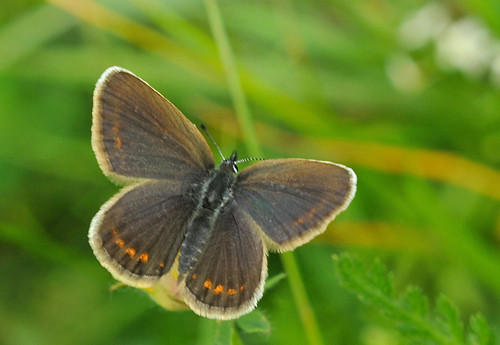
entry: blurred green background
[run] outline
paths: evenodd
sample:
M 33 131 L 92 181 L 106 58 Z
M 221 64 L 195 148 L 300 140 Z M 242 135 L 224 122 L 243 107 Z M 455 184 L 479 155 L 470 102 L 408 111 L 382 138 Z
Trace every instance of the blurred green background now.
M 295 251 L 303 282 L 325 344 L 399 344 L 398 335 L 373 308 L 367 307 L 337 284 L 333 271 L 332 254 L 349 251 L 370 262 L 377 256 L 389 266 L 398 292 L 409 284 L 419 286 L 433 301 L 443 292 L 457 304 L 464 320 L 479 310 L 499 334 L 500 325 L 500 2 L 493 0 L 408 1 L 220 0 L 219 4 L 236 60 L 241 81 L 251 112 L 257 138 L 264 157 L 300 157 L 333 161 L 352 167 L 358 175 L 358 192 L 350 207 L 331 224 L 325 234 Z M 101 205 L 119 190 L 100 171 L 90 145 L 92 94 L 96 80 L 107 67 L 118 65 L 135 72 L 173 102 L 194 123 L 204 122 L 227 156 L 236 147 L 241 158 L 250 156 L 242 140 L 249 129 L 238 123 L 203 1 L 163 0 L 1 0 L 0 5 L 0 344 L 208 344 L 214 323 L 189 312 L 169 312 L 159 308 L 144 292 L 127 287 L 111 291 L 114 280 L 94 257 L 87 242 L 88 224 Z M 258 308 L 270 322 L 271 333 L 243 335 L 240 340 L 246 344 L 305 344 L 307 339 L 286 278 L 264 294 Z M 269 255 L 270 277 L 284 271 L 278 254 Z

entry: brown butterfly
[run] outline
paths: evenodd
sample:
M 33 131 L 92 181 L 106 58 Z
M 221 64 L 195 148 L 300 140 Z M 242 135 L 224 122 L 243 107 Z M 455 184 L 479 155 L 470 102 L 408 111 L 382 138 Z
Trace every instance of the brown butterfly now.
M 262 295 L 267 272 L 267 250 L 288 251 L 300 246 L 325 230 L 329 222 L 349 205 L 356 191 L 356 175 L 350 168 L 329 162 L 303 159 L 276 159 L 259 161 L 237 173 L 237 156 L 236 151 L 216 167 L 213 155 L 206 141 L 198 129 L 171 103 L 145 82 L 130 72 L 118 67 L 112 67 L 105 71 L 97 83 L 94 95 L 92 146 L 103 173 L 114 181 L 127 184 L 122 190 L 103 205 L 92 221 L 89 233 L 90 244 L 98 260 L 117 279 L 131 286 L 142 288 L 152 287 L 167 274 L 178 276 L 176 291 L 180 297 L 195 313 L 209 318 L 233 319 L 253 310 Z

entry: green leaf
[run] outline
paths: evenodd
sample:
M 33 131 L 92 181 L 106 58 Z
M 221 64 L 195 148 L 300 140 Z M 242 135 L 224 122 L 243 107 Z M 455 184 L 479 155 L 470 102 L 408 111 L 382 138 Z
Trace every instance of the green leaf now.
M 453 340 L 464 344 L 464 331 L 462 322 L 460 322 L 459 317 L 458 309 L 446 296 L 440 295 L 437 301 L 436 309 L 442 318 L 443 316 L 442 324 L 445 330 L 449 333 Z
M 401 300 L 401 307 L 410 312 L 416 314 L 421 317 L 426 317 L 428 313 L 429 309 L 429 302 L 427 297 L 423 295 L 420 288 L 412 286 L 409 286 L 406 290 Z
M 392 281 L 389 275 L 386 274 L 385 267 L 379 262 L 375 263 L 374 269 L 367 271 L 363 264 L 358 258 L 354 258 L 346 254 L 341 254 L 341 257 L 334 256 L 335 263 L 337 268 L 336 272 L 339 279 L 339 283 L 345 287 L 358 293 L 358 297 L 362 300 L 368 303 L 376 303 L 386 299 L 385 297 L 392 297 Z
M 215 334 L 213 344 L 218 345 L 231 345 L 234 331 L 234 322 L 232 321 L 219 321 L 216 323 L 216 327 Z
M 392 322 L 408 344 L 465 344 L 464 328 L 459 316 L 459 312 L 456 306 L 446 297 L 442 295 L 438 298 L 436 306 L 437 318 L 429 316 L 429 305 L 428 298 L 424 296 L 419 288 L 410 286 L 406 290 L 400 299 L 393 296 L 393 286 L 391 276 L 386 270 L 385 266 L 377 259 L 371 267 L 365 268 L 360 259 L 346 254 L 334 257 L 336 273 L 340 284 L 358 295 L 361 301 L 374 307 L 383 315 Z M 493 335 L 488 325 L 482 316 L 478 315 L 471 318 L 471 332 L 467 338 L 470 345 L 488 345 L 493 344 Z
M 468 338 L 468 344 L 473 345 L 492 345 L 496 343 L 494 335 L 490 327 L 482 315 L 478 313 L 472 316 L 470 320 L 470 334 Z
M 255 310 L 248 314 L 242 316 L 238 319 L 236 321 L 237 326 L 243 331 L 247 333 L 265 333 L 270 334 L 270 325 L 266 317 L 259 310 Z
M 370 276 L 373 283 L 383 294 L 389 297 L 393 295 L 393 282 L 392 277 L 389 273 L 388 275 L 385 265 L 377 258 L 371 270 L 372 274 Z
M 264 289 L 266 290 L 271 289 L 287 276 L 286 275 L 283 271 L 282 273 L 276 275 L 270 278 L 266 281 Z

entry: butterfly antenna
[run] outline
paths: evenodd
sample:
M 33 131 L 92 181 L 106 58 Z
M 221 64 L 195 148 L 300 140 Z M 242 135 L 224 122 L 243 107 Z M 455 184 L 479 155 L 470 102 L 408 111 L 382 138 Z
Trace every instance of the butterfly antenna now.
M 209 133 L 207 128 L 206 128 L 204 124 L 200 124 L 200 128 L 204 131 L 209 138 L 217 149 L 223 159 L 224 161 L 225 159 L 225 158 L 221 150 L 215 141 Z
M 266 158 L 244 158 L 246 159 L 239 160 L 234 163 L 236 164 L 243 163 L 243 162 L 261 160 L 266 160 Z

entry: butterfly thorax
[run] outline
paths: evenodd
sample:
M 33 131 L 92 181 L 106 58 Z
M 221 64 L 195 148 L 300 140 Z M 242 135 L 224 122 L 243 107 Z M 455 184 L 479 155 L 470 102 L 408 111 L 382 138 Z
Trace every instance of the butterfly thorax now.
M 219 166 L 219 170 L 221 170 L 231 172 L 235 175 L 238 171 L 238 169 L 236 164 L 237 158 L 237 153 L 238 152 L 234 151 L 233 152 L 230 157 L 231 158 L 225 159 L 223 160 Z
M 181 248 L 178 270 L 181 276 L 193 269 L 204 249 L 219 214 L 230 209 L 233 202 L 233 186 L 236 179 L 237 168 L 235 163 L 236 159 L 236 152 L 234 152 L 229 159 L 225 159 L 210 175 L 206 180 L 201 187 L 201 193 L 197 193 L 198 197 L 198 206 L 193 213 L 191 219 L 187 224 L 185 239 Z

